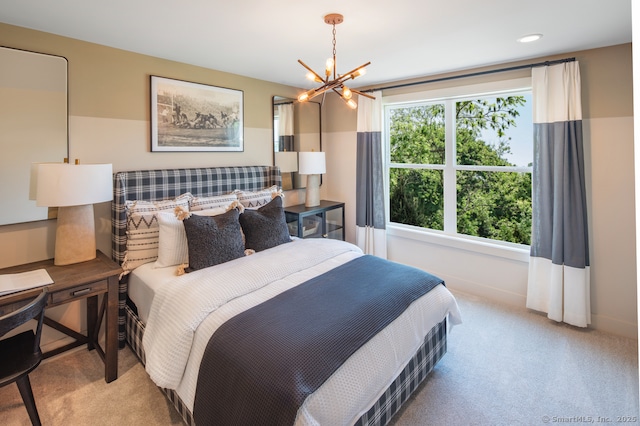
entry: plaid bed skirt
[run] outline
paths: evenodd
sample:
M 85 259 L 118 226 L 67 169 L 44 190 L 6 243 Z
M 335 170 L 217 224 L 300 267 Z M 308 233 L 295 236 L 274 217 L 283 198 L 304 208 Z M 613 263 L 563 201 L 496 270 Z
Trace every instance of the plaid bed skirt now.
M 427 334 L 423 343 L 410 361 L 373 406 L 356 421 L 355 426 L 379 426 L 386 425 L 400 408 L 416 389 L 446 352 L 446 318 L 434 327 Z M 145 357 L 142 340 L 144 332 L 144 325 L 130 307 L 126 305 L 126 341 L 144 365 Z M 192 413 L 188 409 L 174 390 L 161 388 L 167 397 L 174 405 L 186 424 L 191 426 L 195 425 Z

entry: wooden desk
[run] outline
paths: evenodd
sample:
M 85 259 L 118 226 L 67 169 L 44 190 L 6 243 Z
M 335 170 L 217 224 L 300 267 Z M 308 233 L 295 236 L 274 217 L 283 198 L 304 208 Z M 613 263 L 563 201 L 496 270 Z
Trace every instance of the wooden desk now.
M 47 286 L 49 293 L 46 308 L 65 304 L 82 299 L 87 299 L 87 336 L 45 317 L 45 324 L 74 338 L 76 341 L 43 354 L 46 358 L 86 343 L 88 350 L 96 349 L 105 363 L 105 381 L 110 382 L 116 379 L 118 374 L 118 280 L 122 268 L 98 250 L 96 259 L 71 265 L 55 266 L 52 259 L 1 269 L 0 274 L 20 273 L 45 268 L 54 282 Z M 0 297 L 0 316 L 24 306 L 25 301 L 34 297 L 42 291 L 42 287 L 5 295 Z M 103 351 L 98 340 L 98 334 L 103 318 L 105 322 L 105 347 Z M 104 295 L 100 309 L 98 309 L 98 297 L 100 293 Z

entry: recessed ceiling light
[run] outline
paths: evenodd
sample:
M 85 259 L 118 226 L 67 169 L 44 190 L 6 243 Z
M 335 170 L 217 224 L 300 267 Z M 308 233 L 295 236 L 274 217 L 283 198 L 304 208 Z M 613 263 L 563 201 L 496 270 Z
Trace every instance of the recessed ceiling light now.
M 542 34 L 530 34 L 521 37 L 517 39 L 518 42 L 523 43 L 527 43 L 539 40 L 541 37 L 542 39 Z

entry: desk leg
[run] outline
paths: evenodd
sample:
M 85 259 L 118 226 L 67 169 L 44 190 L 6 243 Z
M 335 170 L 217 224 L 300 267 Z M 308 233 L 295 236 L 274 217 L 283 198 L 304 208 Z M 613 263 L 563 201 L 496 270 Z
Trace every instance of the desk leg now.
M 87 346 L 88 351 L 94 350 L 97 343 L 96 339 L 97 333 L 96 329 L 97 325 L 98 303 L 98 296 L 92 296 L 87 298 L 87 339 L 88 337 Z
M 108 278 L 108 291 L 106 295 L 107 299 L 105 329 L 105 381 L 108 383 L 116 379 L 118 375 L 118 286 L 118 276 Z

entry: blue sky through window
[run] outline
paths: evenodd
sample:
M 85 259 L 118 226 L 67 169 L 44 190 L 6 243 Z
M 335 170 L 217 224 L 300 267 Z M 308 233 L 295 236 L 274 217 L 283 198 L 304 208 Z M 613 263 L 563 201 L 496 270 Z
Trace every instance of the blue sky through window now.
M 524 95 L 526 102 L 524 106 L 520 107 L 520 114 L 516 119 L 516 126 L 509 128 L 506 132 L 507 137 L 512 138 L 509 142 L 511 149 L 511 154 L 507 154 L 506 157 L 509 162 L 517 166 L 525 167 L 533 162 L 533 131 L 532 108 L 532 97 L 530 93 Z M 486 142 L 497 145 L 498 139 L 495 131 L 491 129 L 487 129 L 482 132 L 482 137 Z

